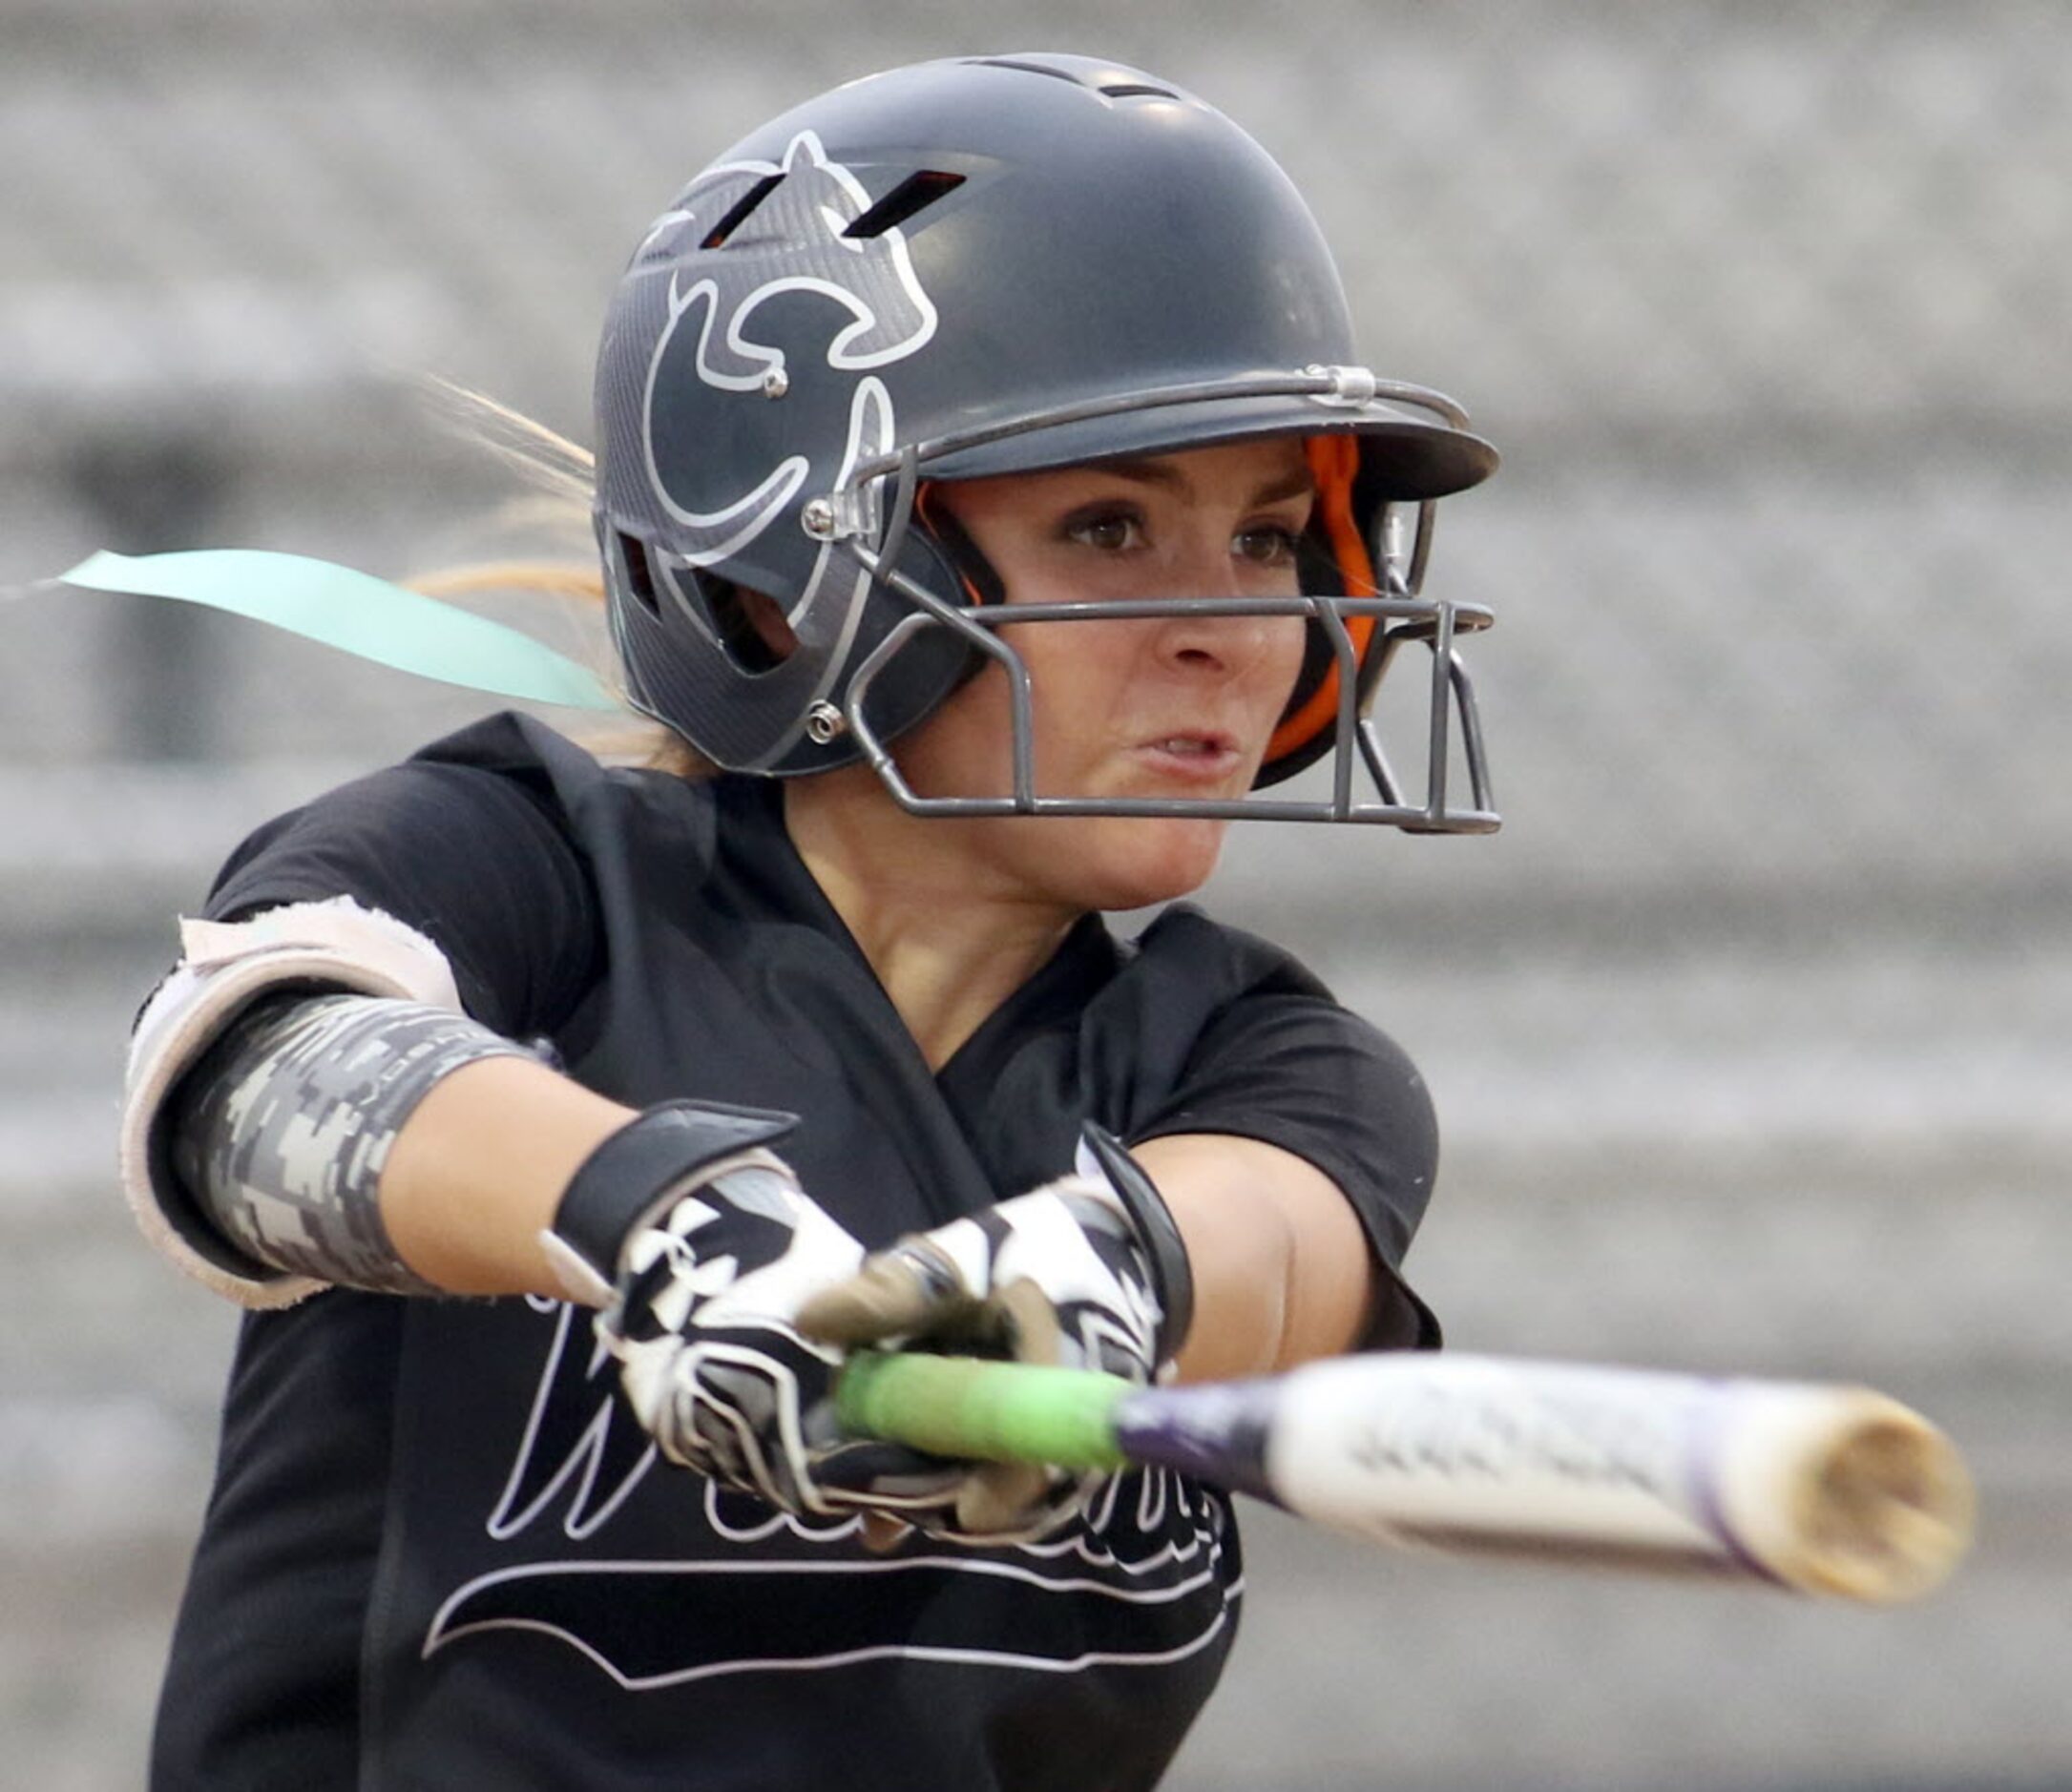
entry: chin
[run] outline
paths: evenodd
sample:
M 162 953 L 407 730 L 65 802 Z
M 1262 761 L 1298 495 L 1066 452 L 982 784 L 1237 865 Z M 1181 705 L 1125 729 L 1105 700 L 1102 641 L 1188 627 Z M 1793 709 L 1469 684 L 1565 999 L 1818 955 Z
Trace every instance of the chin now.
M 1071 870 L 1083 906 L 1109 911 L 1141 908 L 1188 896 L 1200 888 L 1215 869 L 1229 823 L 1213 820 L 1107 817 L 1094 819 L 1086 841 L 1074 841 L 1067 849 Z

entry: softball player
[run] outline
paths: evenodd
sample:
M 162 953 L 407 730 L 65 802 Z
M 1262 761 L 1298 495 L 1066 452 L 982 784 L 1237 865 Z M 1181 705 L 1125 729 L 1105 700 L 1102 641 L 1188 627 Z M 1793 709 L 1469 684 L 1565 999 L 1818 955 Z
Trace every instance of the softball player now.
M 1139 1787 L 1160 1778 L 1229 1651 L 1243 1576 L 1227 1499 L 1165 1472 L 1099 1478 L 947 1462 L 838 1434 L 827 1398 L 844 1345 L 916 1341 L 1104 1368 L 1139 1379 L 1263 1372 L 1346 1348 L 1434 1344 L 1436 1326 L 1397 1274 L 1435 1164 L 1431 1105 L 1412 1065 L 1284 952 L 1184 906 L 1250 795 L 1333 753 L 1368 782 L 1288 810 L 1444 831 L 1492 827 L 1452 607 L 1417 595 L 1434 503 L 1495 466 L 1451 402 L 1358 366 L 1338 278 L 1300 197 L 1256 144 L 1208 106 L 1150 75 L 1083 57 L 1038 55 L 933 62 L 847 85 L 758 130 L 695 178 L 637 248 L 605 323 L 597 380 L 596 531 L 626 693 L 680 745 L 670 764 L 608 765 L 531 719 L 500 714 L 261 828 L 230 860 L 137 1027 L 125 1133 L 126 1176 L 148 1232 L 186 1268 L 248 1307 L 226 1401 L 219 1472 L 179 1618 L 156 1740 L 157 1785 Z M 1442 656 L 1432 700 L 1466 740 L 1474 795 L 1405 797 L 1360 719 L 1379 673 L 1405 643 Z M 1172 903 L 1128 944 L 1100 914 Z

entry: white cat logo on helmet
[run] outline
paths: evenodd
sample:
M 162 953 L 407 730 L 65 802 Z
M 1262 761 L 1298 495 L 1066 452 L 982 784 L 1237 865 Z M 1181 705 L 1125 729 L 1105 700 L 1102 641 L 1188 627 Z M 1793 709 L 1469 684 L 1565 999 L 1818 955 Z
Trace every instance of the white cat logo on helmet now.
M 685 288 L 672 275 L 666 322 L 650 358 L 644 400 L 648 481 L 664 509 L 692 537 L 678 546 L 686 564 L 710 565 L 741 550 L 781 514 L 809 474 L 808 457 L 795 453 L 781 460 L 751 489 L 716 506 L 691 504 L 670 487 L 655 453 L 655 393 L 664 364 L 696 343 L 691 361 L 698 380 L 712 388 L 764 402 L 782 398 L 791 386 L 785 348 L 757 332 L 757 313 L 785 295 L 810 295 L 831 302 L 849 316 L 826 344 L 828 368 L 864 374 L 911 356 L 936 333 L 937 312 L 920 284 L 897 222 L 874 228 L 873 214 L 886 214 L 847 166 L 829 159 L 816 135 L 803 131 L 789 143 L 783 162 L 739 161 L 709 169 L 677 207 L 656 222 L 634 260 L 674 253 L 693 231 L 704 248 L 731 251 L 705 260 L 706 272 Z M 881 382 L 865 377 L 851 394 L 850 451 L 877 452 L 891 440 L 891 400 Z M 771 277 L 771 258 L 756 253 L 759 243 L 781 249 L 785 273 Z

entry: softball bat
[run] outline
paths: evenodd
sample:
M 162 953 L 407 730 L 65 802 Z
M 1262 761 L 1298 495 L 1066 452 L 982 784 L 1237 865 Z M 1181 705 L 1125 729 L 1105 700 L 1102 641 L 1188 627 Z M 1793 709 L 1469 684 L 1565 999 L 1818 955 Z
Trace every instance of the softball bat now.
M 1697 1572 L 1855 1601 L 1886 1604 L 1919 1596 L 1947 1577 L 1970 1543 L 1975 1497 L 1963 1459 L 1942 1432 L 1902 1404 L 1865 1387 L 1743 1379 L 1471 1355 L 1373 1354 L 1321 1361 L 1269 1379 L 1147 1389 L 1092 1372 L 912 1353 L 860 1352 L 844 1368 L 836 1407 L 846 1427 L 956 1458 L 1041 1461 L 1075 1469 L 1166 1467 L 1272 1503 L 1307 1519 L 1384 1545 L 1649 1572 Z

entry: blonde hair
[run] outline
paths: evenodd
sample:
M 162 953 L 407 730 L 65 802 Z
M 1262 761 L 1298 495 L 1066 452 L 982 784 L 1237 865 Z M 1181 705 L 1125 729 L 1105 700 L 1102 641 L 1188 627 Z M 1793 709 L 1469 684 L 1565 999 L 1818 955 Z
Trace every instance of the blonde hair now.
M 590 544 L 596 471 L 593 452 L 489 395 L 432 375 L 424 383 L 436 415 L 445 426 L 499 461 L 532 490 L 498 507 L 492 521 L 497 532 L 509 536 L 522 532 L 570 543 L 565 557 L 560 553 L 470 560 L 423 572 L 400 581 L 413 591 L 440 599 L 524 595 L 551 597 L 600 612 L 607 599 L 602 569 Z M 630 719 L 582 730 L 581 742 L 599 757 L 696 778 L 714 775 L 716 768 L 677 733 L 659 723 Z M 598 669 L 609 688 L 624 700 L 623 670 L 615 664 Z

